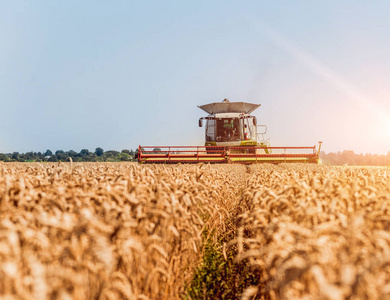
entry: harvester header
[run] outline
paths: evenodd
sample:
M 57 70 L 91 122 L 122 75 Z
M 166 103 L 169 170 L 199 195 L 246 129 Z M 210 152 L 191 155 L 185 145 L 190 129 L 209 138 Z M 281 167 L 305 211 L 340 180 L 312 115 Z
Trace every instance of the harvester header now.
M 205 142 L 204 146 L 139 146 L 138 151 L 138 162 L 143 163 L 240 163 L 246 164 L 259 163 L 272 163 L 295 162 L 316 163 L 320 162 L 319 155 L 321 147 L 321 141 L 317 150 L 316 146 L 310 147 L 271 147 L 268 141 L 264 137 L 268 128 L 264 125 L 258 125 L 256 117 L 250 114 L 261 106 L 258 104 L 243 102 L 230 102 L 227 98 L 221 102 L 216 102 L 197 106 L 208 114 L 208 116 L 199 118 L 199 127 L 203 127 L 203 121 L 205 121 Z

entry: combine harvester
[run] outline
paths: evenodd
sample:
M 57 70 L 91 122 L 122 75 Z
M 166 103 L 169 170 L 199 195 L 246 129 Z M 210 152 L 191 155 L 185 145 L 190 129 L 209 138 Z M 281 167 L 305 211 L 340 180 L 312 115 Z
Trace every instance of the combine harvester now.
M 264 163 L 320 163 L 319 155 L 321 146 L 321 142 L 319 142 L 319 148 L 314 147 L 271 147 L 268 141 L 263 138 L 268 128 L 264 125 L 257 125 L 257 120 L 255 116 L 249 115 L 261 105 L 243 102 L 230 102 L 226 99 L 218 103 L 213 103 L 197 106 L 209 114 L 207 117 L 203 117 L 199 119 L 199 127 L 203 127 L 203 121 L 206 121 L 205 132 L 205 146 L 139 146 L 138 151 L 138 163 L 162 163 L 166 164 L 183 163 L 239 163 L 243 164 Z

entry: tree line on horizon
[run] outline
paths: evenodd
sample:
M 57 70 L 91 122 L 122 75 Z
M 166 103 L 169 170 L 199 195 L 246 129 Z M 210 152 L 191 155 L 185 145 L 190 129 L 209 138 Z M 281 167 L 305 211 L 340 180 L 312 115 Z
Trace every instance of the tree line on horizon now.
M 131 161 L 135 161 L 137 156 L 137 149 L 136 151 L 125 149 L 120 152 L 113 150 L 105 151 L 98 146 L 93 153 L 87 149 L 83 149 L 79 152 L 71 150 L 68 151 L 58 150 L 53 153 L 50 149 L 43 152 L 32 152 L 21 153 L 17 152 L 9 153 L 0 153 L 0 161 L 7 162 L 52 162 L 65 161 L 69 160 L 69 156 L 75 162 L 108 162 Z M 324 165 L 349 165 L 372 166 L 390 166 L 390 150 L 387 155 L 369 154 L 357 154 L 350 150 L 345 150 L 343 151 L 326 153 L 321 150 L 320 157 Z M 160 150 L 157 147 L 156 150 Z
M 44 152 L 32 152 L 21 153 L 17 152 L 9 153 L 0 153 L 0 161 L 7 162 L 51 162 L 66 161 L 70 158 L 75 162 L 106 162 L 129 161 L 133 161 L 136 156 L 136 151 L 125 149 L 120 152 L 114 150 L 104 151 L 101 147 L 97 147 L 93 153 L 87 149 L 83 149 L 79 152 L 71 150 L 68 151 L 58 150 L 53 153 L 51 150 L 47 150 Z

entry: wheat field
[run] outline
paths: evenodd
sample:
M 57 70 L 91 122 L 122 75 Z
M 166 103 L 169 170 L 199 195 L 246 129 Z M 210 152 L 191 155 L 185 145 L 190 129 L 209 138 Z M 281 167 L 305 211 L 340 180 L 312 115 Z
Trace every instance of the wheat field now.
M 390 299 L 390 230 L 390 171 L 385 168 L 366 168 L 332 167 L 312 165 L 172 165 L 140 165 L 131 163 L 0 163 L 0 296 L 7 299 L 195 299 L 187 291 L 198 269 L 204 264 L 205 240 L 212 241 L 223 258 L 231 264 L 246 264 L 233 276 L 243 278 L 251 273 L 251 283 L 245 285 L 235 297 L 245 299 Z

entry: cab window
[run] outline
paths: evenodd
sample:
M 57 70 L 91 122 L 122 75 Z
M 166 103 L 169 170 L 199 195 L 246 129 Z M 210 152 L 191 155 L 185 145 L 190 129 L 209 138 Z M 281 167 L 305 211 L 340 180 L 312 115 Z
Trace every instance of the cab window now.
M 222 119 L 217 119 L 217 131 L 216 140 L 219 141 L 223 142 L 232 141 L 239 141 L 240 139 L 239 123 L 239 119 L 237 118 L 220 118 Z
M 207 120 L 206 133 L 206 141 L 215 141 L 215 120 L 213 119 L 209 119 Z

